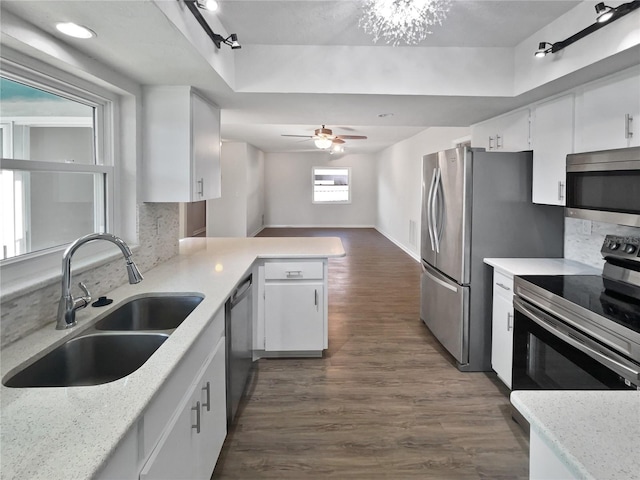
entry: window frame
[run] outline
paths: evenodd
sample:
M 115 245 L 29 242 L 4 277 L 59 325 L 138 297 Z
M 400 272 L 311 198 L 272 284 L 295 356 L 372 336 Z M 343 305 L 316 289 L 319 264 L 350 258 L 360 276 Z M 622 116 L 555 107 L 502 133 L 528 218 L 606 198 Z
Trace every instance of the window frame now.
M 311 170 L 311 196 L 312 204 L 323 205 L 344 205 L 352 203 L 352 171 L 351 167 L 325 166 L 313 166 Z M 344 201 L 319 201 L 315 199 L 315 187 L 316 171 L 317 169 L 330 170 L 346 170 L 348 179 L 348 199 Z
M 2 168 L 24 171 L 73 172 L 82 173 L 100 173 L 104 175 L 104 199 L 103 197 L 105 231 L 118 235 L 121 228 L 116 211 L 118 207 L 116 200 L 120 170 L 115 158 L 119 100 L 118 96 L 96 84 L 88 82 L 33 59 L 24 58 L 24 62 L 2 55 L 0 59 L 0 73 L 7 79 L 23 83 L 92 107 L 94 108 L 95 164 L 49 162 L 5 158 L 2 151 Z M 37 283 L 60 276 L 60 263 L 63 253 L 71 242 L 64 244 L 0 260 L 2 271 L 2 296 L 31 283 Z M 112 255 L 107 246 L 99 244 L 90 244 L 77 255 L 79 263 L 90 263 L 95 260 L 99 262 Z M 0 120 L 3 129 L 12 130 L 14 125 Z

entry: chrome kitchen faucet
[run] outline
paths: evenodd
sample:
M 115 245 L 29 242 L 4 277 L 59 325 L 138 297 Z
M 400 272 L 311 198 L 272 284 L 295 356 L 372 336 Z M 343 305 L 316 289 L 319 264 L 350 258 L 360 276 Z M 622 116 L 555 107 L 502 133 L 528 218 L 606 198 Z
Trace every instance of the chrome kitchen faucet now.
M 56 329 L 60 330 L 69 328 L 76 325 L 75 314 L 76 310 L 86 307 L 91 300 L 90 292 L 82 282 L 78 284 L 85 294 L 79 298 L 74 298 L 71 293 L 71 259 L 73 255 L 78 248 L 86 243 L 96 240 L 105 240 L 113 243 L 120 248 L 125 259 L 130 284 L 135 284 L 144 279 L 138 268 L 131 258 L 132 252 L 124 240 L 112 234 L 106 233 L 92 233 L 79 238 L 72 243 L 66 250 L 63 256 L 62 265 L 62 292 L 58 307 L 57 320 Z

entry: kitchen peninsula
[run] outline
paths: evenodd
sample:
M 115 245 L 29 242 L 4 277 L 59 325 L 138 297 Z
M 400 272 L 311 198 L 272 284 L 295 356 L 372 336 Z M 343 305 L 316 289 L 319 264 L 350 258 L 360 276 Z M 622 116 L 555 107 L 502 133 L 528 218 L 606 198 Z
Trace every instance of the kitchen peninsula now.
M 326 263 L 327 258 L 345 256 L 341 240 L 333 237 L 311 238 L 207 238 L 182 240 L 178 256 L 144 273 L 145 279 L 137 285 L 124 285 L 107 294 L 115 302 L 105 309 L 89 307 L 77 313 L 78 327 L 64 331 L 55 330 L 53 323 L 2 350 L 2 379 L 35 357 L 39 357 L 95 324 L 98 320 L 130 298 L 158 294 L 202 294 L 204 300 L 137 371 L 114 382 L 94 386 L 41 388 L 11 388 L 2 386 L 1 478 L 100 478 L 129 475 L 141 471 L 152 454 L 156 444 L 165 438 L 165 427 L 189 384 L 182 385 L 176 380 L 200 350 L 211 352 L 224 335 L 224 306 L 233 289 L 244 276 L 265 261 L 275 259 L 300 262 L 317 260 Z M 211 390 L 225 387 L 213 384 Z M 167 403 L 166 398 L 177 400 Z

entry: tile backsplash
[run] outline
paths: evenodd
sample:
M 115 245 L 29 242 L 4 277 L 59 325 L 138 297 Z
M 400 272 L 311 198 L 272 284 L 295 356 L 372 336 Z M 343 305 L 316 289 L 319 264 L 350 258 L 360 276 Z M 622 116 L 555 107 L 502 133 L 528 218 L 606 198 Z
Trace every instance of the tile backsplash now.
M 139 246 L 134 252 L 133 258 L 142 273 L 178 254 L 179 222 L 178 203 L 150 203 L 137 205 L 137 217 Z M 22 295 L 14 296 L 1 304 L 0 335 L 0 347 L 11 343 L 55 320 L 60 292 L 60 280 L 26 292 Z M 73 275 L 74 284 L 81 282 L 85 283 L 95 299 L 103 295 L 128 281 L 124 262 L 119 258 L 113 261 Z
M 573 260 L 602 269 L 604 262 L 600 254 L 600 250 L 607 234 L 626 236 L 640 236 L 640 228 L 582 220 L 571 218 L 565 218 L 564 257 Z

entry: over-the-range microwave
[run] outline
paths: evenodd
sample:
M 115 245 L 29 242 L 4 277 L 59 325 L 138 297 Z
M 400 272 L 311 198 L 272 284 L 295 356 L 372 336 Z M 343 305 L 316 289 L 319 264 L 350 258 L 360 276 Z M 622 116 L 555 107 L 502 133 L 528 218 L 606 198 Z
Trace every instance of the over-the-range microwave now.
M 640 146 L 620 149 L 566 155 L 566 217 L 577 218 L 636 227 L 640 227 Z

